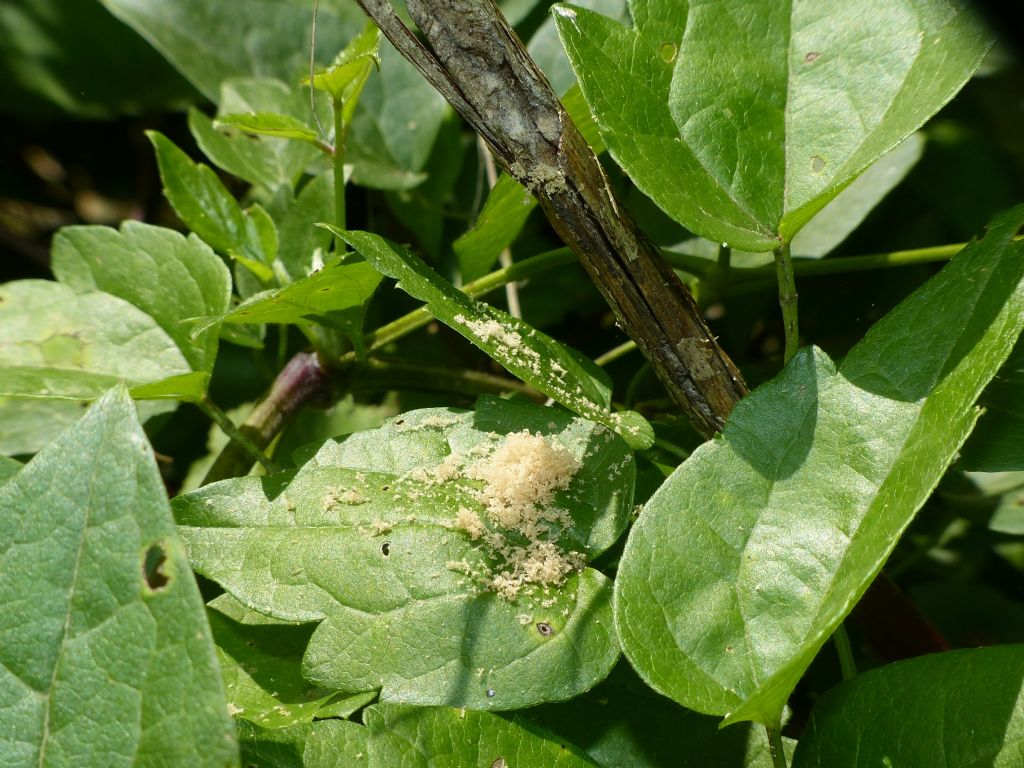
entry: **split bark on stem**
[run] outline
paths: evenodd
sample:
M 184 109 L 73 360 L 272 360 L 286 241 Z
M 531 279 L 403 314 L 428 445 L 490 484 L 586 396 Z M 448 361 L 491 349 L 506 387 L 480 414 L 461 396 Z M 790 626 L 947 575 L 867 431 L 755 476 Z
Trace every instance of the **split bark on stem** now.
M 433 85 L 488 144 L 496 160 L 535 195 L 558 234 L 570 246 L 626 330 L 650 362 L 666 388 L 699 432 L 708 437 L 720 430 L 735 404 L 748 391 L 739 371 L 713 338 L 693 297 L 624 210 L 618 206 L 600 164 L 541 73 L 492 0 L 407 0 L 407 10 L 425 37 L 422 43 L 398 18 L 388 0 L 356 0 L 391 42 Z

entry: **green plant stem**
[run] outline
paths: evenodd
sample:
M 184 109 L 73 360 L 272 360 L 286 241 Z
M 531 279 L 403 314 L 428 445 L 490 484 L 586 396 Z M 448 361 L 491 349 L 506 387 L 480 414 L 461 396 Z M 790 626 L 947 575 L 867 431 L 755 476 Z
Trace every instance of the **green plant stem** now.
M 471 297 L 478 298 L 510 282 L 522 280 L 558 266 L 575 262 L 575 257 L 569 248 L 559 248 L 517 262 L 506 268 L 500 269 L 463 286 L 462 291 Z M 433 316 L 424 306 L 380 327 L 366 337 L 366 348 L 368 353 L 372 353 L 426 325 L 432 320 Z M 349 352 L 339 358 L 339 365 L 350 364 L 355 361 L 355 353 Z
M 228 425 L 220 424 L 232 440 L 217 457 L 203 481 L 203 485 L 223 479 L 245 475 L 253 465 L 253 447 L 259 454 L 305 405 L 314 402 L 329 402 L 333 383 L 332 373 L 322 366 L 315 352 L 303 352 L 294 356 L 278 375 L 267 394 L 253 409 L 242 425 L 236 429 L 227 419 Z M 272 472 L 273 464 L 268 461 L 260 461 Z M 236 431 L 239 439 L 227 432 L 228 428 Z
M 546 398 L 542 393 L 517 380 L 484 372 L 427 365 L 420 362 L 408 362 L 397 358 L 375 357 L 362 362 L 352 371 L 350 392 L 396 389 L 414 389 L 470 396 L 474 397 L 483 394 L 499 394 L 507 392 L 516 392 L 542 403 Z
M 850 641 L 844 625 L 841 622 L 833 633 L 833 639 L 839 660 L 842 677 L 844 681 L 852 680 L 857 674 L 857 671 Z
M 788 768 L 785 754 L 784 745 L 781 736 L 781 730 L 779 726 L 765 726 L 769 746 L 769 750 L 774 768 Z
M 227 414 L 214 403 L 208 396 L 204 396 L 202 400 L 196 401 L 196 405 L 208 416 L 213 420 L 228 438 L 250 457 L 250 467 L 253 460 L 259 463 L 269 472 L 277 471 L 277 467 L 247 435 L 240 428 L 236 427 Z
M 594 360 L 595 364 L 599 366 L 604 366 L 612 362 L 637 349 L 636 343 L 631 340 L 629 340 L 604 353 Z
M 344 120 L 342 99 L 334 98 L 333 103 L 335 137 L 333 158 L 334 192 L 334 222 L 337 227 L 342 230 L 346 229 L 345 183 L 344 174 L 345 147 L 346 143 L 348 126 Z M 347 254 L 347 245 L 339 236 L 335 235 L 335 252 L 339 255 Z
M 799 337 L 797 295 L 792 261 L 788 244 L 784 244 L 774 251 L 776 274 L 778 283 L 779 301 L 783 319 L 785 342 L 784 361 L 788 362 L 797 352 L 799 344 Z

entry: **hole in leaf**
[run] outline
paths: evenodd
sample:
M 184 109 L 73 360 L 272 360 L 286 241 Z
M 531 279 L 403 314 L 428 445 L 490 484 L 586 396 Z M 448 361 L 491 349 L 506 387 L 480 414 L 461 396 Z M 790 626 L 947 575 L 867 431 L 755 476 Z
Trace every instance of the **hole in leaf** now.
M 678 49 L 676 45 L 667 41 L 661 45 L 659 49 L 659 56 L 667 63 L 672 63 L 675 59 L 677 55 Z
M 497 757 L 491 764 L 490 768 L 507 768 L 507 763 L 503 757 Z
M 552 626 L 546 622 L 540 622 L 536 624 L 537 631 L 542 635 L 546 637 L 551 635 L 555 632 Z
M 805 57 L 805 63 L 811 63 L 818 59 L 822 54 L 819 52 L 808 52 Z
M 149 591 L 154 592 L 163 589 L 168 585 L 170 578 L 164 569 L 167 558 L 164 546 L 159 542 L 150 546 L 144 554 L 142 565 L 142 572 L 143 578 Z
M 820 173 L 825 169 L 826 165 L 826 161 L 821 157 L 816 155 L 811 158 L 811 168 L 813 172 Z
M 386 541 L 381 544 L 380 549 L 382 555 L 386 557 L 390 555 L 390 542 Z
M 486 694 L 487 698 L 494 698 L 496 694 L 495 690 L 491 688 L 487 688 L 486 690 Z

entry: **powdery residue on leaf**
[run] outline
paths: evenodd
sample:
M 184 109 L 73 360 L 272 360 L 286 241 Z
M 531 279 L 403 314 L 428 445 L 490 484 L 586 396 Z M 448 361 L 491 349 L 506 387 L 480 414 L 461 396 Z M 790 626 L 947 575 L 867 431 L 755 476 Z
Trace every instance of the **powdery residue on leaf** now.
M 463 475 L 484 485 L 473 494 L 484 507 L 484 516 L 463 507 L 457 513 L 455 524 L 475 541 L 481 541 L 488 552 L 501 565 L 478 575 L 486 585 L 504 599 L 514 602 L 524 588 L 560 586 L 571 573 L 581 570 L 587 561 L 584 554 L 563 549 L 556 541 L 560 531 L 572 525 L 571 516 L 554 505 L 556 491 L 566 490 L 581 465 L 575 456 L 562 446 L 538 434 L 523 431 L 507 435 L 500 446 L 487 456 L 465 467 Z

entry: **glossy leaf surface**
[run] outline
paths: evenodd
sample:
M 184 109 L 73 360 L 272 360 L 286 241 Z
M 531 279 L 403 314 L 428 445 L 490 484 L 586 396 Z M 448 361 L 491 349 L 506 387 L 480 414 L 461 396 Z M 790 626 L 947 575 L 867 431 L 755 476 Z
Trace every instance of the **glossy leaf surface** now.
M 500 709 L 571 697 L 602 679 L 619 654 L 611 625 L 609 580 L 592 569 L 569 575 L 563 587 L 524 588 L 513 597 L 498 597 L 490 580 L 503 567 L 485 538 L 474 538 L 459 520 L 471 513 L 485 517 L 475 481 L 448 471 L 461 460 L 468 468 L 524 430 L 541 434 L 575 456 L 581 465 L 549 508 L 567 516 L 572 525 L 552 528 L 543 540 L 554 542 L 558 551 L 584 553 L 587 560 L 611 545 L 622 531 L 632 508 L 633 462 L 626 445 L 605 428 L 554 409 L 485 398 L 473 414 L 435 408 L 405 413 L 379 429 L 355 434 L 339 444 L 331 440 L 297 473 L 219 482 L 175 499 L 175 511 L 195 569 L 223 586 L 247 607 L 287 620 L 320 621 L 304 658 L 304 677 L 327 688 L 358 692 L 380 688 L 383 700 Z M 491 527 L 502 543 L 515 532 Z
M 951 99 L 978 66 L 991 43 L 988 33 L 964 6 L 939 0 L 932 2 L 861 0 L 855 3 L 813 0 L 697 2 L 682 0 L 634 0 L 629 4 L 632 29 L 586 9 L 566 5 L 555 6 L 555 21 L 573 67 L 611 153 L 638 186 L 667 213 L 696 234 L 749 251 L 770 250 L 791 239 L 810 218 L 866 168 L 900 142 Z
M 174 764 L 218 767 L 237 764 L 237 753 L 202 601 L 176 531 L 156 463 L 126 392 L 120 388 L 102 397 L 73 427 L 44 449 L 0 490 L 0 598 L 5 606 L 0 626 L 0 752 L 11 765 L 90 765 L 102 754 L 104 764 L 150 766 Z
M 697 449 L 657 491 L 631 531 L 616 582 L 616 623 L 627 655 L 648 683 L 691 709 L 738 719 L 774 723 L 794 686 L 823 643 L 863 593 L 969 433 L 977 417 L 976 398 L 1010 352 L 1024 322 L 1024 258 L 1013 236 L 1024 219 L 1024 206 L 996 220 L 983 240 L 971 244 L 936 276 L 884 318 L 850 352 L 839 369 L 818 349 L 805 349 L 776 377 L 739 403 L 721 436 Z

